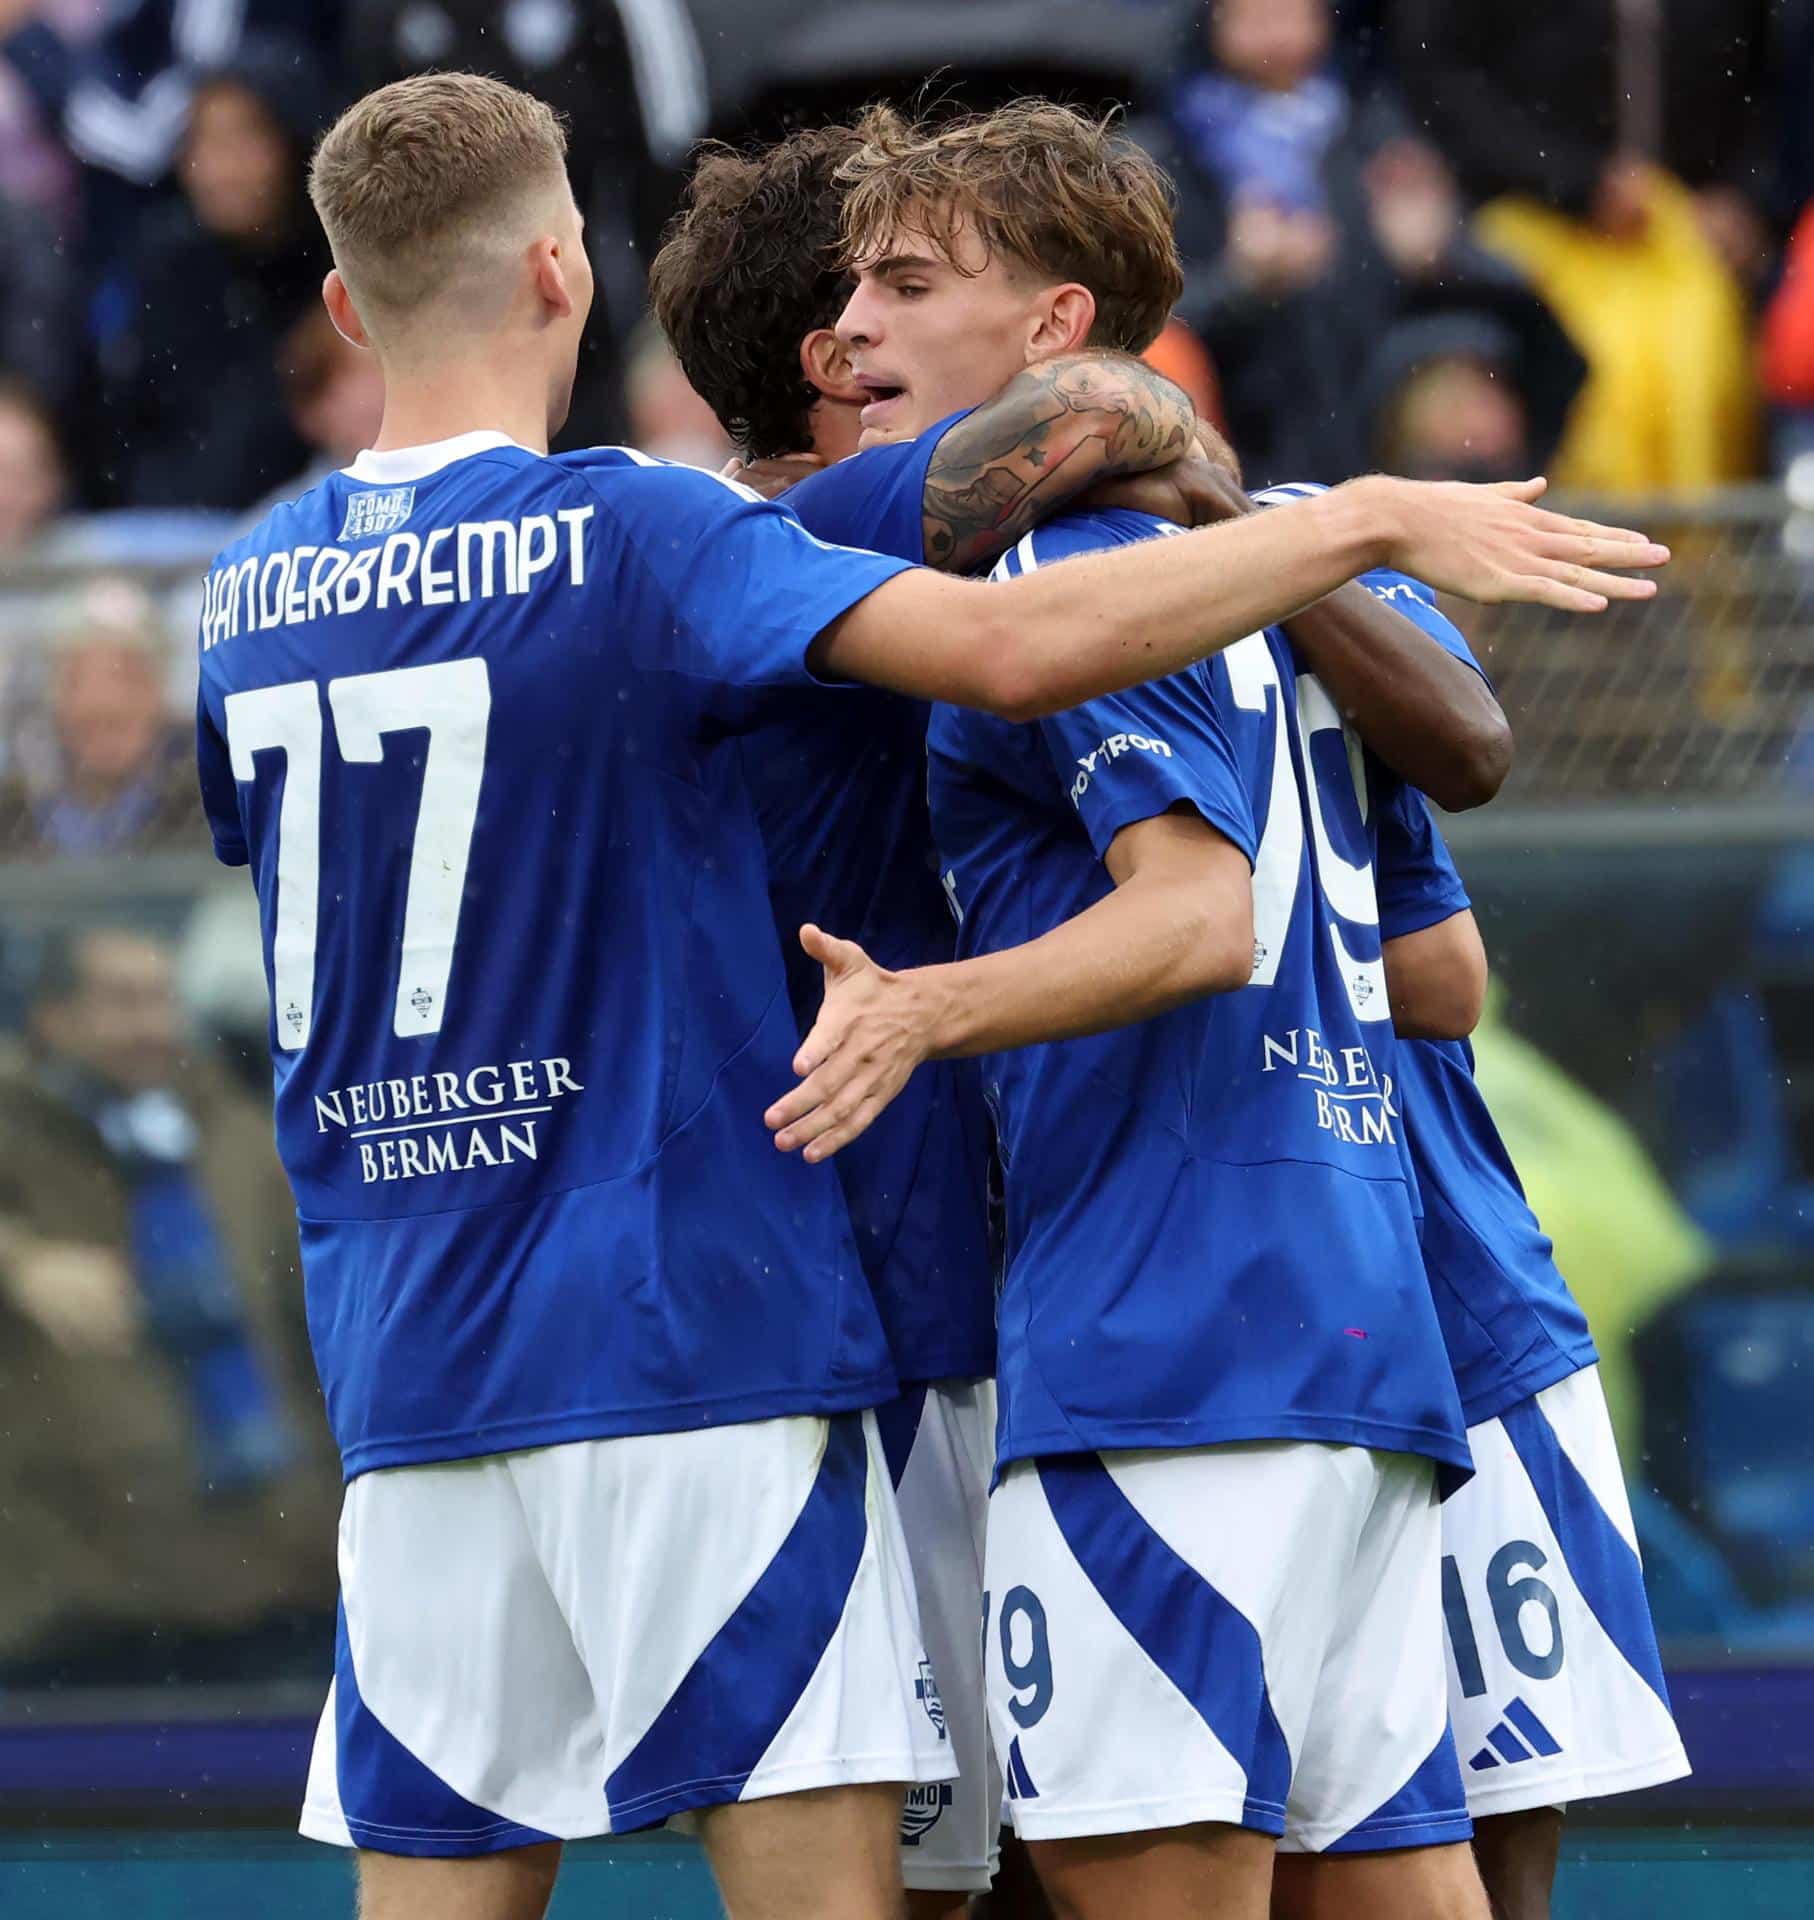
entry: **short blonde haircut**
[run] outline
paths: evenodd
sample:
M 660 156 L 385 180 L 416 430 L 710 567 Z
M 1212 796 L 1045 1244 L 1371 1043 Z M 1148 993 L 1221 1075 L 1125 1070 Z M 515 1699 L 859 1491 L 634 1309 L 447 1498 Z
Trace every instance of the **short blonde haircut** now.
M 346 110 L 323 137 L 310 164 L 309 193 L 343 277 L 356 298 L 398 315 L 434 299 L 468 257 L 484 257 L 522 200 L 565 181 L 566 136 L 559 117 L 545 102 L 492 78 L 464 73 L 427 73 L 407 78 L 369 93 Z

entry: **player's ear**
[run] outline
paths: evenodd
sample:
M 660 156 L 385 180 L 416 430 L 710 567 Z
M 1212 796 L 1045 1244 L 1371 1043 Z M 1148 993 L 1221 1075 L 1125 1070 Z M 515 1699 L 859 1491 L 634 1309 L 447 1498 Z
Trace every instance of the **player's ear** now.
M 325 276 L 322 289 L 323 301 L 331 321 L 337 331 L 353 346 L 369 349 L 371 343 L 339 270 L 332 267 Z
M 1028 349 L 1030 361 L 1081 351 L 1087 343 L 1096 318 L 1096 300 L 1088 288 L 1078 283 L 1065 283 L 1049 290 L 1043 297 L 1036 312 Z
M 800 347 L 800 365 L 805 378 L 824 397 L 849 404 L 866 404 L 870 396 L 853 378 L 848 350 L 831 328 L 820 328 L 803 337 Z
M 545 233 L 533 243 L 530 250 L 531 270 L 537 292 L 546 307 L 558 318 L 565 318 L 575 310 L 576 296 L 568 275 L 566 255 L 558 238 Z

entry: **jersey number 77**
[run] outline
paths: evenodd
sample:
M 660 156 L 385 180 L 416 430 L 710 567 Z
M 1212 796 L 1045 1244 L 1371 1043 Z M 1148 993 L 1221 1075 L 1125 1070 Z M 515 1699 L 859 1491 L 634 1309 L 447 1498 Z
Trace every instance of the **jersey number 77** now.
M 392 1028 L 397 1037 L 432 1035 L 441 1029 L 485 764 L 491 695 L 487 664 L 477 657 L 333 679 L 325 687 L 340 759 L 350 765 L 383 761 L 386 733 L 427 731 L 423 778 L 403 919 L 401 959 Z M 323 723 L 320 687 L 306 679 L 229 695 L 223 704 L 234 779 L 252 782 L 259 752 L 282 752 L 286 774 L 279 810 L 272 971 L 278 1045 L 290 1053 L 306 1047 L 312 1025 L 322 857 Z

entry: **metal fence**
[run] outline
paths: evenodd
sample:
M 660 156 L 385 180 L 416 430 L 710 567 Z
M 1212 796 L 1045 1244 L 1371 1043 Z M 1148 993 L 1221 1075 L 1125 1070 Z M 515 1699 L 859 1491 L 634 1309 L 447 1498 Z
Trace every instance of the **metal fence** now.
M 1548 806 L 1607 801 L 1792 808 L 1814 794 L 1814 513 L 1796 510 L 1778 488 L 1757 486 L 1686 502 L 1576 502 L 1581 511 L 1640 528 L 1671 546 L 1674 558 L 1653 601 L 1583 620 L 1531 607 L 1464 610 L 1460 618 L 1495 680 L 1517 735 L 1519 758 L 1502 802 Z

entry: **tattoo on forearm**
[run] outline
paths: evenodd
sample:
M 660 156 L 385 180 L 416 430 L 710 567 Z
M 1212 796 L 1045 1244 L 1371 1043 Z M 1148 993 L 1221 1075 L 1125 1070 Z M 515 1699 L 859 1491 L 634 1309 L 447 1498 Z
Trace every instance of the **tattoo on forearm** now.
M 924 492 L 924 541 L 926 562 L 944 570 L 966 570 L 994 559 L 1032 528 L 1099 479 L 1166 466 L 1185 452 L 1195 436 L 1195 415 L 1187 396 L 1141 361 L 1115 356 L 1085 359 L 1067 358 L 1028 369 L 997 396 L 947 433 L 931 459 Z

